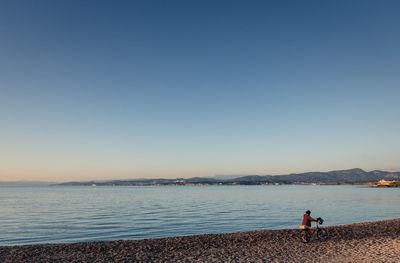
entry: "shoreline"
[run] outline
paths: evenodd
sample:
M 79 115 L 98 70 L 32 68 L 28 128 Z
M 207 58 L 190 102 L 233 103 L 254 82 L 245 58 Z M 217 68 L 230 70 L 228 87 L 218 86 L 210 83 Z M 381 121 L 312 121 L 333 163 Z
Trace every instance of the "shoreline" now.
M 307 244 L 300 242 L 298 235 L 299 229 L 263 230 L 223 234 L 208 234 L 150 239 L 131 240 L 102 241 L 66 244 L 49 244 L 6 246 L 0 247 L 0 262 L 318 262 L 400 262 L 400 218 L 386 220 L 324 227 L 329 235 L 329 240 L 322 242 L 314 240 Z

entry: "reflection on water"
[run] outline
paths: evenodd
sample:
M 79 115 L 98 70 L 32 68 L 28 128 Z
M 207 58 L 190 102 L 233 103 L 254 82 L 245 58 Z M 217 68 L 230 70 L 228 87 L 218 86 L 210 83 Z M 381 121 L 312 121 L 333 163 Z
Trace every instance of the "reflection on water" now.
M 286 186 L 165 186 L 143 187 L 0 187 L 0 245 L 43 243 L 61 243 L 101 240 L 135 239 L 207 233 L 222 233 L 266 229 L 296 228 L 300 223 L 305 210 L 310 209 L 313 216 L 320 216 L 324 218 L 327 225 L 343 224 L 400 217 L 400 188 L 380 189 L 361 186 L 301 186 L 290 185 Z

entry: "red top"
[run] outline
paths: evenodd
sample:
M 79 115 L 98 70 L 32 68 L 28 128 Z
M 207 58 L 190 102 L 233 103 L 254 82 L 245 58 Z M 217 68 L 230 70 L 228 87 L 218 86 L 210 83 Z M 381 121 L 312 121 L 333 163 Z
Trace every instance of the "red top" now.
M 311 227 L 311 223 L 312 221 L 317 222 L 317 220 L 313 219 L 310 215 L 306 213 L 305 215 L 304 213 L 302 225 L 305 225 Z

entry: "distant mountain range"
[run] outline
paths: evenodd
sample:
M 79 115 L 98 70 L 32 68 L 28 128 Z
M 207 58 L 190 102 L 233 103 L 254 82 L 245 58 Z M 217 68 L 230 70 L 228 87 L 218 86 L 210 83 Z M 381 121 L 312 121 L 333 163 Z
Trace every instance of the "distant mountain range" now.
M 250 175 L 237 177 L 233 176 L 216 177 L 210 178 L 196 177 L 192 178 L 162 179 L 145 179 L 121 180 L 99 181 L 75 182 L 70 182 L 58 184 L 56 185 L 68 185 L 72 186 L 87 185 L 96 185 L 100 186 L 113 185 L 135 185 L 139 186 L 162 185 L 252 185 L 275 184 L 310 184 L 314 183 L 319 184 L 353 184 L 360 183 L 375 182 L 383 179 L 388 180 L 400 180 L 400 172 L 391 172 L 376 170 L 368 172 L 358 168 L 354 169 L 323 172 L 312 172 L 281 175 Z

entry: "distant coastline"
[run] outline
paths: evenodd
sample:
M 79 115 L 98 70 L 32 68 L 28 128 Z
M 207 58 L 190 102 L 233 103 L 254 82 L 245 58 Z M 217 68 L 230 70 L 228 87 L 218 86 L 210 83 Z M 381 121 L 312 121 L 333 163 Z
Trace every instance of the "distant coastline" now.
M 58 183 L 55 182 L 51 182 L 37 181 L 0 181 L 0 187 L 34 187 L 54 185 Z
M 52 185 L 57 186 L 170 186 L 197 186 L 220 185 L 301 185 L 374 185 L 381 180 L 400 181 L 400 172 L 392 172 L 377 170 L 368 172 L 358 168 L 355 169 L 331 171 L 327 172 L 312 172 L 283 175 L 250 175 L 227 179 L 219 178 L 205 178 L 201 177 L 168 179 L 143 179 L 121 180 L 96 181 L 76 182 L 70 182 L 55 184 Z
M 210 177 L 177 178 L 173 179 L 158 178 L 156 179 L 138 179 L 116 180 L 101 180 L 81 181 L 63 182 L 25 181 L 0 181 L 0 187 L 23 187 L 46 186 L 207 186 L 230 185 L 367 185 L 375 187 L 400 187 L 400 172 L 391 172 L 379 170 L 369 171 L 365 171 L 356 167 L 355 169 L 328 171 L 330 172 L 314 172 L 298 173 L 283 175 L 250 175 L 238 176 L 230 175 Z

